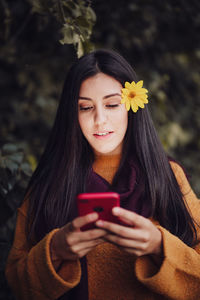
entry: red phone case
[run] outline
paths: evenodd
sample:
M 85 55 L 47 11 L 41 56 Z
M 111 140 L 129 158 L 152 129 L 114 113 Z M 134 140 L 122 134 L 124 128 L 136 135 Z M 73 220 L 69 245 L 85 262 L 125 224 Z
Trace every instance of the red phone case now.
M 99 216 L 99 219 L 104 220 L 115 223 L 119 223 L 119 219 L 115 216 L 113 216 L 111 211 L 113 207 L 118 206 L 119 208 L 120 204 L 120 199 L 119 194 L 112 192 L 107 192 L 105 193 L 84 193 L 80 194 L 77 196 L 77 200 L 78 210 L 79 216 L 83 216 L 90 213 L 95 212 L 97 212 Z M 81 230 L 86 230 L 95 228 L 95 226 L 94 222 L 92 222 L 82 227 Z

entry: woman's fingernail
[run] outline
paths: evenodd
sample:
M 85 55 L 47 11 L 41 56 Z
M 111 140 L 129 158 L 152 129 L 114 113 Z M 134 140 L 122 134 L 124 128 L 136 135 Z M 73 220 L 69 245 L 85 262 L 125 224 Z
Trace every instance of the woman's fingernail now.
M 97 213 L 93 213 L 89 215 L 89 218 L 91 221 L 96 219 L 98 216 L 98 214 Z
M 98 220 L 96 223 L 97 226 L 103 226 L 104 224 L 105 223 L 101 220 Z
M 112 214 L 119 215 L 120 213 L 120 208 L 118 207 L 114 207 L 112 211 L 114 213 Z

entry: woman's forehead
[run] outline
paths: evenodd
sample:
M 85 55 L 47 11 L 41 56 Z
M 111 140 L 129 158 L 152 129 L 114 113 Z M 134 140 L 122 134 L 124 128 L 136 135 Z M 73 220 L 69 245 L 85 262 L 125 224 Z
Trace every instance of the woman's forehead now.
M 103 73 L 100 73 L 88 78 L 82 82 L 79 93 L 80 98 L 81 97 L 86 97 L 91 98 L 96 94 L 100 95 L 103 97 L 107 97 L 110 95 L 121 95 L 121 91 L 122 87 L 121 83 L 114 78 L 110 76 Z

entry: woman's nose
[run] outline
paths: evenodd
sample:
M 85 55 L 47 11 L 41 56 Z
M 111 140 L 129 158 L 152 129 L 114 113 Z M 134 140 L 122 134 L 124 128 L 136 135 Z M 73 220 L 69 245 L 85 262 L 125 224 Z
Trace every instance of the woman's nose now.
M 102 108 L 97 108 L 95 112 L 94 121 L 95 125 L 99 126 L 105 123 L 106 123 L 107 118 L 105 110 Z

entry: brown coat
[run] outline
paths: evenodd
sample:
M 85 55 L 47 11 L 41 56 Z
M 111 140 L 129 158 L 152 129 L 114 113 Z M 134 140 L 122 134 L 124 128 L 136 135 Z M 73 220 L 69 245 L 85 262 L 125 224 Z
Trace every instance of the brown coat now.
M 161 231 L 163 239 L 163 247 L 164 257 L 161 266 L 157 266 L 150 256 L 136 257 L 121 250 L 112 244 L 106 243 L 99 245 L 87 255 L 89 295 L 89 300 L 163 300 L 167 299 L 186 300 L 196 300 L 200 299 L 200 242 L 194 249 L 186 245 L 178 238 L 152 220 Z M 50 241 L 57 228 L 45 236 L 38 244 L 31 248 L 27 241 L 25 229 L 27 214 L 27 201 L 25 201 L 18 211 L 18 215 L 14 243 L 9 256 L 6 269 L 6 273 L 7 279 L 15 294 L 18 299 L 39 300 L 56 299 L 80 282 L 81 272 L 79 260 L 71 262 L 69 261 L 64 261 L 58 273 L 54 270 L 50 256 Z M 178 182 L 184 195 L 184 198 L 194 219 L 200 224 L 200 202 L 193 192 L 181 168 L 175 163 L 171 163 L 174 172 Z M 198 240 L 200 240 L 200 230 L 197 226 Z

